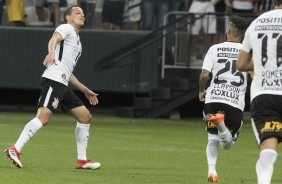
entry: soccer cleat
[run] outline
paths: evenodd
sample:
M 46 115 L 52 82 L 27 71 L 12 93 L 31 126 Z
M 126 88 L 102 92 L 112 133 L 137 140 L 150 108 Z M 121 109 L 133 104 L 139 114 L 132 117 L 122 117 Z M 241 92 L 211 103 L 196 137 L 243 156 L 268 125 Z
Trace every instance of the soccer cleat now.
M 219 182 L 218 177 L 217 175 L 213 174 L 208 174 L 208 182 Z
M 219 111 L 221 112 L 219 112 L 216 114 L 209 114 L 205 115 L 205 117 L 203 119 L 204 121 L 208 121 L 214 124 L 215 125 L 219 125 L 220 123 L 224 121 L 224 116 L 225 116 L 223 112 Z
M 77 160 L 76 165 L 76 169 L 94 169 L 92 170 L 99 169 L 101 166 L 102 165 L 98 162 L 93 162 L 90 160 Z
M 15 147 L 12 147 L 7 149 L 3 152 L 5 153 L 7 157 L 11 159 L 13 164 L 18 168 L 22 168 L 22 163 L 20 161 L 20 154 L 16 149 Z

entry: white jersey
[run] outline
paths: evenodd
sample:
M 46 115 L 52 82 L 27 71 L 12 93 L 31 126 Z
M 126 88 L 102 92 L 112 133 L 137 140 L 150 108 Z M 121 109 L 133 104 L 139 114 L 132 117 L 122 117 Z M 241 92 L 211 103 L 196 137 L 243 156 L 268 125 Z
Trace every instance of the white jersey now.
M 205 103 L 213 103 L 215 102 L 220 103 L 224 103 L 230 105 L 243 111 L 245 106 L 245 96 L 247 85 L 247 72 L 240 72 L 236 69 L 236 65 L 237 57 L 239 53 L 241 47 L 241 43 L 229 42 L 225 42 L 211 46 L 207 53 L 203 63 L 202 69 L 208 70 L 212 75 L 211 82 L 206 91 Z
M 255 75 L 252 82 L 251 89 L 251 101 L 257 96 L 263 94 L 269 94 L 282 95 L 282 35 L 282 10 L 277 9 L 265 13 L 255 19 L 246 31 L 242 49 L 248 53 L 253 52 L 254 70 Z
M 81 54 L 82 50 L 82 48 L 79 35 L 76 33 L 73 26 L 69 24 L 62 24 L 56 28 L 55 32 L 57 32 L 62 36 L 63 40 L 56 46 L 55 53 L 55 60 L 54 64 L 48 67 L 44 72 L 42 76 L 43 77 L 62 83 L 67 86 L 68 84 L 69 79 L 76 65 L 77 61 Z

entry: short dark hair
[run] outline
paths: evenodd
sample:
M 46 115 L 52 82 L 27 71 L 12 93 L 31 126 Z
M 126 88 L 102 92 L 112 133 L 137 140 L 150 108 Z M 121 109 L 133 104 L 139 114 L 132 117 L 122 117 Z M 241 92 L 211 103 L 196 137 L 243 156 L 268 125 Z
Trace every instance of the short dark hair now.
M 77 5 L 73 5 L 75 6 L 72 6 L 65 10 L 64 15 L 64 20 L 67 24 L 66 16 L 71 16 L 72 12 L 74 7 L 80 7 Z
M 234 36 L 241 36 L 243 37 L 246 30 L 253 20 L 253 18 L 242 17 L 237 15 L 235 15 L 230 17 L 230 23 L 233 28 L 234 31 L 236 35 Z

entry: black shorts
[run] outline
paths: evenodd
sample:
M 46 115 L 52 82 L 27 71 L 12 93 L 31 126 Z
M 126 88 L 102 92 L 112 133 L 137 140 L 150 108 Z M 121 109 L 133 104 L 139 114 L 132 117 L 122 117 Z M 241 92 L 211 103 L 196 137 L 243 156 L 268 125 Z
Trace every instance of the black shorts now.
M 123 22 L 123 15 L 125 2 L 123 1 L 105 1 L 103 5 L 102 16 L 102 22 L 109 22 L 117 25 L 121 25 Z
M 204 105 L 204 114 L 215 114 L 219 111 L 223 111 L 225 115 L 225 117 L 224 122 L 226 126 L 230 131 L 232 135 L 234 141 L 236 141 L 240 131 L 243 121 L 243 112 L 239 109 L 234 107 L 227 104 L 221 103 L 208 103 Z M 210 133 L 213 134 L 217 134 L 218 132 L 217 128 L 214 124 L 210 123 L 207 122 L 206 126 L 206 130 Z
M 278 142 L 282 142 L 282 135 L 281 137 L 282 129 L 282 110 L 281 106 L 282 102 L 282 97 L 281 95 L 277 95 L 263 94 L 265 95 L 260 95 L 254 98 L 251 103 L 251 113 L 252 119 L 254 123 L 253 125 L 254 127 L 255 135 L 257 135 L 258 144 L 264 140 L 270 137 L 276 137 L 278 138 Z
M 40 98 L 39 99 L 38 103 L 38 107 L 42 107 L 42 106 L 46 107 L 52 111 L 53 113 L 58 107 L 62 106 L 63 110 L 67 110 L 82 106 L 85 106 L 82 102 L 70 88 L 61 83 L 45 78 L 41 78 Z

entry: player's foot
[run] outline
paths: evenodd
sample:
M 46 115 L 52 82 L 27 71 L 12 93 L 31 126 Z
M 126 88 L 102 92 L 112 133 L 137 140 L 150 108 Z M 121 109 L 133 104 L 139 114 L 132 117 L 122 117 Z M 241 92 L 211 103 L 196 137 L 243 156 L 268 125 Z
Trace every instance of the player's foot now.
M 208 180 L 207 178 L 208 182 L 219 182 L 218 177 L 217 175 L 213 174 L 208 174 Z
M 22 163 L 20 161 L 20 154 L 16 149 L 15 147 L 12 147 L 7 149 L 3 152 L 5 153 L 7 157 L 11 159 L 13 164 L 18 168 L 22 168 Z
M 224 121 L 224 116 L 225 116 L 223 112 L 219 112 L 215 114 L 210 114 L 204 115 L 206 116 L 202 119 L 205 121 L 208 121 L 214 123 L 212 124 L 217 125 Z
M 98 162 L 93 162 L 90 160 L 77 160 L 76 163 L 76 169 L 94 169 L 92 170 L 99 169 L 101 166 L 102 165 Z

